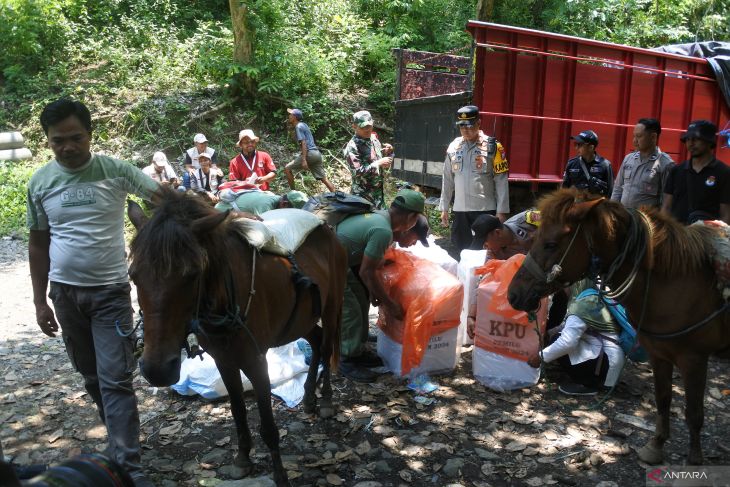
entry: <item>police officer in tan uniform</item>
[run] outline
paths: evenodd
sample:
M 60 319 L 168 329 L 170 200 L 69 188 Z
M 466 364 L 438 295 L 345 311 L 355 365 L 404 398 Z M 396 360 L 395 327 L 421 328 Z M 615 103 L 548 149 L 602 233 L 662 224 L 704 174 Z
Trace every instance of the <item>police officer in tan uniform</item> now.
M 674 165 L 673 161 L 669 155 L 661 151 L 658 146 L 658 139 L 661 132 L 661 126 L 658 120 L 651 118 L 642 118 L 637 123 L 633 131 L 633 143 L 636 151 L 626 155 L 618 172 L 610 199 L 621 202 L 627 208 L 638 208 L 642 206 L 660 207 L 662 203 L 663 190 L 669 173 Z
M 481 132 L 478 106 L 468 105 L 457 110 L 457 122 L 461 135 L 449 145 L 444 163 L 440 206 L 442 227 L 448 226 L 448 211 L 453 199 L 451 239 L 458 252 L 469 247 L 472 241 L 472 225 L 479 216 L 486 214 L 496 215 L 500 221 L 504 221 L 509 211 L 508 171 L 509 167 L 504 149 L 498 140 Z

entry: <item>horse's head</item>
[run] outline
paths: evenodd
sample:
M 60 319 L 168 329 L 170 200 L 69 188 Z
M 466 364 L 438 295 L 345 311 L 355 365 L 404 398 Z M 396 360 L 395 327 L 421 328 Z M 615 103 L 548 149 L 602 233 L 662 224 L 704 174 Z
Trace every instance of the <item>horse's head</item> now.
M 128 205 L 128 215 L 138 231 L 131 245 L 131 264 L 129 273 L 136 286 L 139 303 L 144 316 L 144 351 L 140 364 L 141 373 L 153 386 L 169 386 L 179 380 L 181 346 L 184 342 L 190 321 L 194 317 L 212 254 L 218 246 L 212 242 L 222 240 L 218 227 L 225 220 L 227 213 L 219 212 L 211 208 L 194 195 L 185 195 L 162 188 L 156 201 L 157 207 L 149 221 L 138 204 L 130 201 Z
M 582 278 L 588 272 L 591 260 L 590 237 L 593 227 L 586 218 L 597 205 L 602 202 L 603 198 L 592 197 L 573 190 L 560 190 L 545 197 L 540 201 L 541 219 L 540 227 L 530 251 L 523 264 L 514 277 L 509 287 L 508 298 L 511 305 L 518 310 L 532 311 L 537 307 L 541 298 L 551 294 Z

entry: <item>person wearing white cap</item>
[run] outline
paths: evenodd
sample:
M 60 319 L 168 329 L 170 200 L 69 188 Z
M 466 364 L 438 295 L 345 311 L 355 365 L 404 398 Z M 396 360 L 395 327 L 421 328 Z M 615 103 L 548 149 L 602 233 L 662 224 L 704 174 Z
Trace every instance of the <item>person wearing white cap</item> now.
M 201 153 L 208 153 L 212 164 L 215 167 L 217 163 L 218 151 L 208 146 L 208 140 L 204 134 L 199 133 L 194 136 L 194 146 L 190 148 L 186 151 L 184 164 L 187 171 L 192 172 L 192 170 L 200 168 L 200 164 L 198 158 Z
M 259 139 L 251 129 L 244 129 L 239 132 L 239 139 L 237 144 L 240 149 L 241 153 L 231 160 L 229 164 L 229 181 L 241 181 L 256 185 L 260 189 L 264 191 L 269 189 L 269 181 L 273 179 L 276 175 L 276 168 L 270 155 L 266 152 L 257 150 L 257 144 Z
M 166 156 L 163 152 L 159 151 L 154 153 L 151 164 L 141 170 L 149 177 L 161 184 L 168 184 L 175 188 L 179 187 L 179 181 L 175 172 L 169 163 Z
M 219 199 L 218 196 L 220 186 L 224 181 L 224 175 L 221 169 L 216 167 L 211 167 L 211 160 L 208 153 L 204 152 L 199 155 L 201 167 L 194 170 L 191 174 L 191 190 L 197 193 L 206 193 L 213 203 L 217 203 Z

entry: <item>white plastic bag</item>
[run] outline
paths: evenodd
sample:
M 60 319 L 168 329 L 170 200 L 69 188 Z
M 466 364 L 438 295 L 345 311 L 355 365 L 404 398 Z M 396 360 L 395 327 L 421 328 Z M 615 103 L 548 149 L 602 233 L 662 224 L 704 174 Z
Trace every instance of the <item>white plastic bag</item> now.
M 396 248 L 403 250 L 424 259 L 437 264 L 447 271 L 456 276 L 457 274 L 457 261 L 449 255 L 447 251 L 442 248 L 435 243 L 435 239 L 433 235 L 428 235 L 427 240 L 430 246 L 426 247 L 419 241 L 409 247 L 401 247 L 396 244 Z
M 452 372 L 458 363 L 457 344 L 458 328 L 452 328 L 440 334 L 432 336 L 429 340 L 428 345 L 420 364 L 409 372 L 408 376 L 416 376 L 424 373 L 431 375 Z M 403 346 L 386 335 L 383 331 L 378 329 L 377 353 L 383 360 L 385 367 L 396 376 L 403 376 L 401 365 Z
M 473 340 L 467 336 L 467 322 L 469 307 L 476 302 L 476 292 L 480 278 L 474 275 L 474 269 L 481 266 L 485 263 L 487 255 L 487 250 L 476 250 L 464 249 L 461 253 L 461 258 L 457 267 L 457 277 L 464 286 L 464 300 L 460 317 L 460 323 L 459 327 L 460 333 L 459 337 L 461 346 L 473 344 Z
M 296 343 L 293 342 L 280 347 L 269 349 L 267 353 L 268 371 L 273 394 L 281 398 L 289 407 L 293 407 L 300 403 L 304 393 L 303 386 L 308 368 L 305 362 L 305 356 Z M 193 395 L 198 394 L 207 399 L 215 399 L 227 396 L 228 393 L 213 359 L 206 352 L 202 361 L 197 357 L 192 359 L 188 358 L 182 361 L 179 381 L 171 388 L 182 395 Z M 241 377 L 245 392 L 253 389 L 252 384 L 241 371 Z

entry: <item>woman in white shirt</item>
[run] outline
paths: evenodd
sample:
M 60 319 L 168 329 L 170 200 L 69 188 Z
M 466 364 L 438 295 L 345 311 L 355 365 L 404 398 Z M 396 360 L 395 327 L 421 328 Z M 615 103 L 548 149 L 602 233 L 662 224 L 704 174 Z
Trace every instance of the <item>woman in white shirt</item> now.
M 591 280 L 584 280 L 573 286 L 573 291 L 566 318 L 561 326 L 549 331 L 552 335 L 550 344 L 542 350 L 542 360 L 547 363 L 557 360 L 570 380 L 559 385 L 559 391 L 571 395 L 596 395 L 599 390 L 613 387 L 618 381 L 625 359 L 624 352 L 618 344 L 619 325 L 615 321 L 601 297 L 595 294 L 587 295 L 579 294 L 584 290 L 595 286 Z M 540 364 L 540 353 L 529 358 L 528 364 L 537 368 Z

